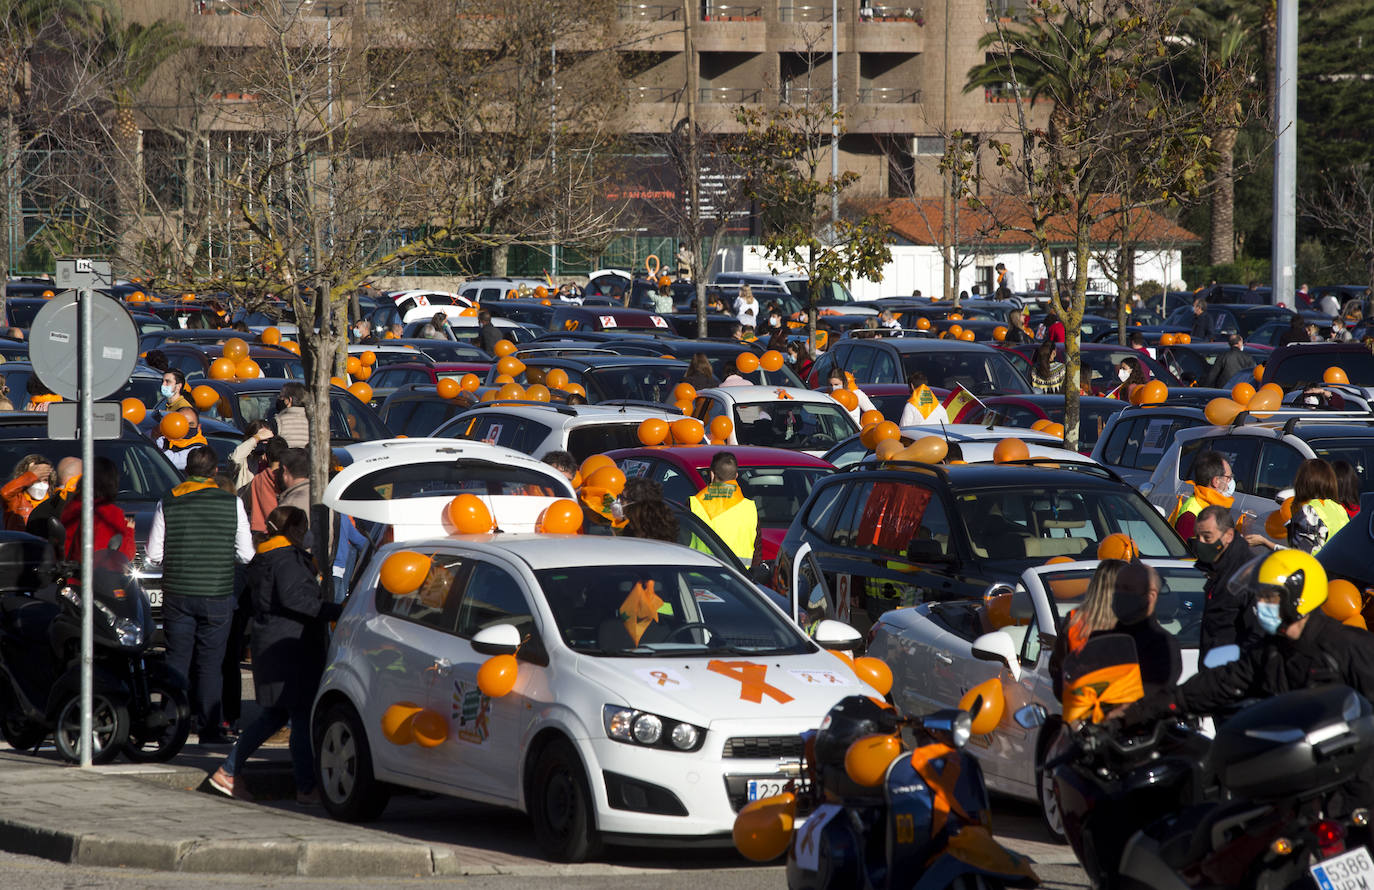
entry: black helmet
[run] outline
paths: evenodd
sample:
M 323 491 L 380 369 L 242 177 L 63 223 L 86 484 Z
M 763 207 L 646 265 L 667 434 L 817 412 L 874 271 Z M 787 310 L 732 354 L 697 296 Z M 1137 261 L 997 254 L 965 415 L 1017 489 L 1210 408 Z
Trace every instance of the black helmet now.
M 876 734 L 890 734 L 896 731 L 898 718 L 896 711 L 889 707 L 884 707 L 869 696 L 854 695 L 845 698 L 835 704 L 823 720 L 815 738 L 815 753 L 817 765 L 823 770 L 837 769 L 840 775 L 844 775 L 844 762 L 847 751 L 852 743 L 863 737 Z

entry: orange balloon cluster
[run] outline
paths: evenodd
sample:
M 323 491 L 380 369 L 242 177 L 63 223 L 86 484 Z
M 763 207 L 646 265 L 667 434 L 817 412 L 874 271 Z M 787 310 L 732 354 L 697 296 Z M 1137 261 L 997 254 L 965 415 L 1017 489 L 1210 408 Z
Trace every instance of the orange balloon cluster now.
M 1167 399 L 1168 393 L 1167 385 L 1163 381 L 1155 379 L 1135 388 L 1131 395 L 1131 403 L 1138 406 L 1147 405 L 1162 404 Z
M 832 390 L 830 395 L 848 411 L 854 411 L 858 406 L 857 396 L 850 390 L 843 388 Z
M 664 420 L 657 418 L 648 418 L 640 423 L 638 429 L 638 438 L 642 445 L 649 446 L 656 446 L 664 444 L 670 435 L 670 425 Z
M 675 444 L 686 445 L 699 445 L 706 436 L 705 427 L 701 421 L 693 417 L 685 417 L 673 421 L 670 426 L 673 440 Z
M 1214 425 L 1223 426 L 1230 424 L 1240 412 L 1247 411 L 1259 417 L 1268 416 L 1263 413 L 1276 410 L 1281 406 L 1284 393 L 1282 387 L 1274 383 L 1265 384 L 1257 392 L 1249 384 L 1241 382 L 1232 388 L 1231 398 L 1221 397 L 1210 400 L 1204 408 L 1204 414 L 1207 420 Z M 1242 402 L 1241 397 L 1249 396 Z

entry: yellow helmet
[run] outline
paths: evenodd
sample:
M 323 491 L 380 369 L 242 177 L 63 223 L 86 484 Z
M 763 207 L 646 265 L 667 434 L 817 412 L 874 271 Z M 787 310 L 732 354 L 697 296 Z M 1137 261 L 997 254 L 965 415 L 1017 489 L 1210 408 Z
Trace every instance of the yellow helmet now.
M 1277 594 L 1280 598 L 1280 615 L 1284 623 L 1290 623 L 1318 609 L 1327 598 L 1327 576 L 1323 566 L 1310 554 L 1296 549 L 1280 549 L 1260 560 L 1255 575 L 1252 591 L 1256 596 Z

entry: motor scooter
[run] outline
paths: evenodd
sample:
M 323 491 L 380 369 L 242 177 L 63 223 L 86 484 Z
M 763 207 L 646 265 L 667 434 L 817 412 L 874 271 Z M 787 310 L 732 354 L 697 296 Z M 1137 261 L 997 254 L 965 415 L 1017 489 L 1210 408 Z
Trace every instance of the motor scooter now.
M 59 755 L 72 762 L 80 761 L 80 652 L 82 606 L 79 564 L 52 560 L 50 544 L 23 533 L 0 533 L 0 570 L 23 564 L 17 574 L 27 574 L 27 591 L 0 582 L 0 733 L 18 751 L 35 749 L 51 735 Z M 150 651 L 154 629 L 151 607 L 123 555 L 115 549 L 97 551 L 94 572 L 94 652 L 92 712 L 92 762 L 105 763 L 122 753 L 133 761 L 164 761 L 174 756 L 184 744 L 190 731 L 190 707 L 185 681 L 167 666 L 162 655 Z

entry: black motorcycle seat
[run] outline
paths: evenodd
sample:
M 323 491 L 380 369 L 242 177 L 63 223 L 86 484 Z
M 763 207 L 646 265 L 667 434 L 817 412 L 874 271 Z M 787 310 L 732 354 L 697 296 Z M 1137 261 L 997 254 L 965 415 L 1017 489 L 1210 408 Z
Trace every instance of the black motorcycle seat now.
M 60 609 L 56 604 L 26 597 L 21 598 L 6 596 L 3 600 L 4 621 L 7 630 L 18 637 L 39 640 L 46 640 L 48 630 L 53 620 L 60 613 Z
M 1204 803 L 1191 806 L 1175 816 L 1153 827 L 1150 833 L 1157 837 L 1163 833 L 1159 851 L 1161 859 L 1172 869 L 1181 870 L 1205 856 L 1212 848 L 1212 830 L 1217 823 L 1261 806 L 1250 800 L 1240 799 L 1213 803 Z

